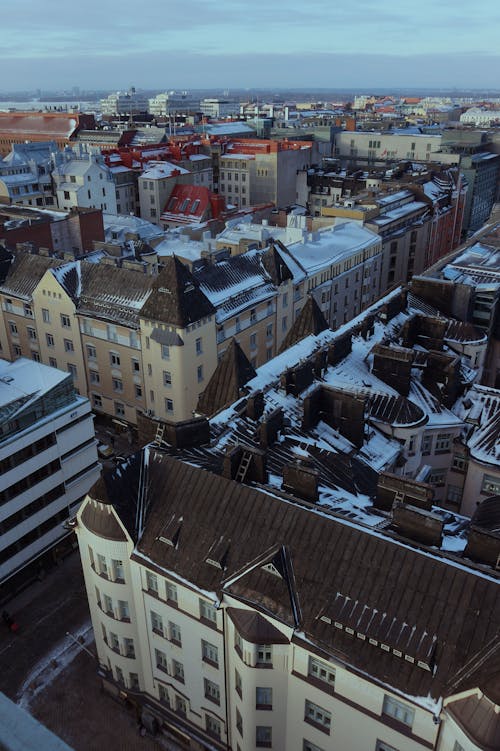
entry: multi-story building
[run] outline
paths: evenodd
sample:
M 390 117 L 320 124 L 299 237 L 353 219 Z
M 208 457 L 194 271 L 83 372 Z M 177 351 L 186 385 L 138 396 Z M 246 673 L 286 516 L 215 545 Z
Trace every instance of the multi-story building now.
M 76 112 L 15 112 L 0 112 L 0 156 L 8 155 L 14 144 L 23 144 L 27 142 L 43 142 L 54 141 L 61 150 L 73 143 L 80 129 L 87 128 L 95 128 L 95 115 Z
M 151 162 L 140 176 L 138 181 L 140 214 L 142 218 L 159 225 L 162 212 L 166 209 L 168 201 L 176 184 L 195 184 L 194 174 L 182 166 L 165 161 Z
M 44 207 L 54 205 L 55 201 L 53 193 L 51 173 L 52 169 L 51 157 L 57 150 L 57 145 L 52 141 L 47 142 L 30 142 L 23 144 L 13 144 L 12 150 L 3 160 L 0 156 L 0 203 L 15 204 Z
M 167 116 L 174 115 L 178 113 L 200 112 L 200 100 L 186 91 L 178 92 L 172 91 L 157 94 L 156 96 L 148 100 L 147 108 L 150 114 L 157 116 Z
M 148 99 L 144 94 L 136 92 L 135 87 L 131 87 L 127 92 L 123 92 L 119 91 L 111 94 L 100 101 L 100 107 L 103 114 L 110 115 L 129 115 L 148 112 Z
M 234 117 L 239 115 L 239 111 L 240 107 L 239 102 L 233 100 L 216 98 L 203 98 L 200 103 L 200 109 L 203 114 L 215 120 Z
M 404 159 L 411 159 L 417 161 L 445 161 L 449 163 L 455 163 L 459 161 L 458 155 L 453 159 L 440 153 L 442 136 L 419 133 L 411 133 L 407 135 L 400 133 L 395 134 L 390 132 L 359 131 L 353 132 L 343 131 L 335 134 L 335 142 L 334 155 L 352 164 L 397 161 Z
M 87 152 L 80 148 L 78 152 L 67 150 L 56 155 L 55 162 L 55 167 L 52 174 L 58 207 L 64 210 L 68 210 L 76 206 L 80 207 L 99 208 L 104 212 L 117 213 L 117 199 L 114 176 L 101 155 Z
M 500 155 L 489 152 L 481 152 L 469 155 L 461 155 L 460 167 L 470 187 L 467 194 L 464 217 L 464 227 L 470 232 L 474 232 L 480 229 L 488 219 L 496 199 L 500 175 Z
M 98 461 L 91 408 L 88 400 L 76 394 L 69 374 L 27 359 L 21 358 L 10 363 L 0 359 L 1 438 L 0 443 L 0 579 L 2 583 L 60 543 L 69 533 L 62 525 L 75 514 L 80 503 L 99 476 L 100 468 Z
M 352 325 L 303 339 L 255 373 L 234 346 L 232 363 L 222 360 L 212 406 L 227 408 L 210 421 L 199 417 L 157 433 L 156 441 L 94 487 L 75 521 L 104 689 L 130 702 L 148 729 L 191 749 L 252 749 L 263 747 L 294 751 L 341 749 L 480 751 L 495 748 L 499 739 L 497 675 L 500 539 L 488 498 L 468 526 L 467 520 L 432 504 L 435 485 L 421 481 L 414 459 L 432 415 L 434 430 L 453 419 L 455 432 L 461 422 L 426 387 L 440 384 L 440 375 L 424 357 L 426 330 L 411 354 L 427 374 L 412 373 L 401 353 L 382 344 L 386 337 L 412 328 L 420 313 L 407 309 L 399 292 L 379 302 Z M 406 380 L 409 390 L 406 398 L 386 381 L 391 378 Z M 490 718 L 486 729 L 477 716 Z M 436 445 L 436 461 L 444 449 Z
M 304 141 L 285 141 L 256 140 L 248 138 L 240 141 L 232 140 L 219 159 L 219 177 L 218 188 L 227 203 L 240 207 L 271 202 L 281 208 L 295 203 L 297 198 L 297 171 L 305 169 L 315 161 L 315 143 Z

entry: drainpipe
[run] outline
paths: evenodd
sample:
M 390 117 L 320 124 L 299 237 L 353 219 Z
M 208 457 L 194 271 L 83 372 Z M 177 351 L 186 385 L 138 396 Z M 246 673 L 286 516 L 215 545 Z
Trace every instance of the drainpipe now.
M 228 708 L 228 690 L 229 686 L 228 671 L 229 668 L 227 660 L 226 645 L 226 617 L 225 608 L 222 608 L 223 632 L 223 645 L 224 667 L 224 680 L 225 702 L 226 724 L 226 747 L 229 751 L 231 748 L 230 730 L 231 726 L 231 720 Z

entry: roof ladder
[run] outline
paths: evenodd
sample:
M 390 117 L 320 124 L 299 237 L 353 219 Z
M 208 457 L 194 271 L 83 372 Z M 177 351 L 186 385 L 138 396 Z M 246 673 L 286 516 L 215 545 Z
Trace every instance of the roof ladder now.
M 234 479 L 238 482 L 243 482 L 246 476 L 251 462 L 252 454 L 244 450 L 244 452 Z
M 155 443 L 159 446 L 163 443 L 163 440 L 165 431 L 165 427 L 166 427 L 164 423 L 158 423 L 157 428 L 155 439 Z

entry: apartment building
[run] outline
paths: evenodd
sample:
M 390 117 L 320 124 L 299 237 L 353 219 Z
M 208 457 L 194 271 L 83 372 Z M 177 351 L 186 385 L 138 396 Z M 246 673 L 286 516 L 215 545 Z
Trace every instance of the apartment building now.
M 107 115 L 119 115 L 123 114 L 130 115 L 138 113 L 144 113 L 148 111 L 148 98 L 143 94 L 136 91 L 135 87 L 132 87 L 126 92 L 119 91 L 111 94 L 107 97 L 100 100 L 100 106 L 101 112 Z
M 200 103 L 200 111 L 205 115 L 215 120 L 234 117 L 238 117 L 240 108 L 239 102 L 227 99 L 213 98 L 203 98 Z
M 219 179 L 218 188 L 227 203 L 240 207 L 271 202 L 281 208 L 295 203 L 297 198 L 297 171 L 308 168 L 315 159 L 316 154 L 314 143 L 305 141 L 267 140 L 246 139 L 242 140 L 232 140 L 219 159 Z
M 61 542 L 68 534 L 68 530 L 63 528 L 63 523 L 73 516 L 90 488 L 98 479 L 101 467 L 98 463 L 91 408 L 88 400 L 76 394 L 69 374 L 24 358 L 20 358 L 13 362 L 0 361 L 1 438 L 0 443 L 0 583 L 5 584 L 7 580 Z
M 151 162 L 140 176 L 138 182 L 140 214 L 142 218 L 159 225 L 161 214 L 165 209 L 175 186 L 179 184 L 195 184 L 194 177 L 190 171 L 181 166 L 164 161 Z
M 459 157 L 440 153 L 442 136 L 411 132 L 407 134 L 376 131 L 360 131 L 350 132 L 344 131 L 335 134 L 334 149 L 334 155 L 341 159 L 355 164 L 364 162 L 397 161 L 404 159 L 411 159 L 417 161 L 443 161 L 447 163 L 458 163 Z
M 174 115 L 178 113 L 200 112 L 200 100 L 187 91 L 178 92 L 172 91 L 157 94 L 156 96 L 148 100 L 147 109 L 150 114 L 157 116 L 167 116 Z
M 52 190 L 52 181 L 51 174 L 52 168 L 51 155 L 57 151 L 57 146 L 54 141 L 19 144 L 13 144 L 11 151 L 3 160 L 0 156 L 0 203 L 45 207 L 46 206 L 54 206 L 55 202 Z
M 78 152 L 70 150 L 58 153 L 55 157 L 55 167 L 52 174 L 58 207 L 63 210 L 68 210 L 76 206 L 80 207 L 99 208 L 103 211 L 113 213 L 118 213 L 115 183 L 111 169 L 105 164 L 103 156 L 87 152 L 81 148 Z
M 434 429 L 452 413 L 442 404 L 438 410 L 424 379 L 407 369 L 410 390 L 405 398 L 381 378 L 395 375 L 383 349 L 386 338 L 408 330 L 422 313 L 407 307 L 399 291 L 383 299 L 352 325 L 304 338 L 253 374 L 249 368 L 237 399 L 211 421 L 198 417 L 173 427 L 95 486 L 75 520 L 99 662 L 102 688 L 129 701 L 150 731 L 192 749 L 251 749 L 265 747 L 293 751 L 362 748 L 405 751 L 494 748 L 499 739 L 497 677 L 500 539 L 488 523 L 489 498 L 469 526 L 466 520 L 432 503 L 435 486 L 405 472 L 431 418 Z M 230 393 L 235 384 L 228 378 L 219 382 L 219 392 Z M 457 591 L 469 593 L 458 609 L 453 598 Z M 475 713 L 492 717 L 487 732 Z M 439 378 L 429 363 L 428 377 L 437 385 Z M 381 362 L 370 362 L 374 347 Z M 420 346 L 409 350 L 418 359 Z

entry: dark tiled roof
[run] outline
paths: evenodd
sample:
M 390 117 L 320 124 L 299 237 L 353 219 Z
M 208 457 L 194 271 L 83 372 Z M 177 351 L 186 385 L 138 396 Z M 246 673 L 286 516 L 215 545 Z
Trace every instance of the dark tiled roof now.
M 500 714 L 496 711 L 495 704 L 486 697 L 474 695 L 453 702 L 448 705 L 448 709 L 459 725 L 471 739 L 485 751 L 497 751 L 500 747 Z
M 155 321 L 159 321 L 184 328 L 206 316 L 214 314 L 215 310 L 213 306 L 201 290 L 198 282 L 187 268 L 176 256 L 165 258 L 164 262 L 165 266 L 159 274 L 153 286 L 151 295 L 141 310 L 141 317 Z
M 267 620 L 258 613 L 250 610 L 245 610 L 231 607 L 226 610 L 228 614 L 238 631 L 245 640 L 251 643 L 258 644 L 278 644 L 289 643 L 287 638 Z
M 6 294 L 10 294 L 27 299 L 31 299 L 33 292 L 43 276 L 48 269 L 63 265 L 62 261 L 46 257 L 22 252 L 18 252 L 15 256 L 4 282 L 1 287 L 1 291 Z
M 333 654 L 343 655 L 351 665 L 410 695 L 439 697 L 459 669 L 474 658 L 484 644 L 499 636 L 500 589 L 493 579 L 347 522 L 331 518 L 276 498 L 256 488 L 240 484 L 148 449 L 149 455 L 147 485 L 149 512 L 145 530 L 136 548 L 155 564 L 205 590 L 220 594 L 225 586 L 238 598 L 288 623 L 283 583 L 277 575 L 254 563 L 268 560 L 269 552 L 282 546 L 287 549 L 293 571 L 294 590 L 300 607 L 300 628 L 309 640 Z M 427 670 L 379 647 L 395 622 L 407 624 L 434 638 L 434 670 Z M 369 643 L 370 625 L 364 624 L 366 639 L 362 640 L 335 626 L 328 613 L 334 614 L 339 594 L 385 616 L 377 626 L 377 646 Z M 183 517 L 182 529 L 175 548 L 160 541 L 162 526 L 172 514 Z M 226 541 L 223 571 L 207 562 L 209 551 L 222 540 Z
M 198 404 L 197 411 L 207 416 L 211 416 L 227 405 L 231 404 L 239 398 L 241 388 L 257 374 L 238 343 L 233 337 L 218 364 L 206 388 L 200 396 Z
M 115 517 L 112 506 L 108 505 L 104 507 L 97 504 L 87 503 L 82 513 L 82 521 L 89 530 L 99 536 L 109 540 L 120 541 L 125 541 L 127 538 L 123 530 Z
M 368 405 L 369 412 L 371 417 L 382 422 L 395 425 L 407 425 L 419 423 L 426 420 L 426 415 L 418 405 L 402 396 L 395 396 L 380 393 L 369 396 Z
M 274 284 L 278 286 L 285 281 L 293 279 L 293 275 L 280 254 L 276 249 L 274 243 L 273 243 L 262 253 L 262 263 Z
M 325 318 L 314 298 L 310 295 L 303 307 L 298 318 L 293 323 L 280 348 L 280 353 L 287 349 L 311 334 L 316 335 L 329 328 Z
M 81 273 L 81 295 L 78 307 L 78 313 L 137 327 L 139 311 L 150 294 L 153 281 L 150 276 L 139 272 L 127 269 L 121 269 L 111 265 L 82 262 Z

